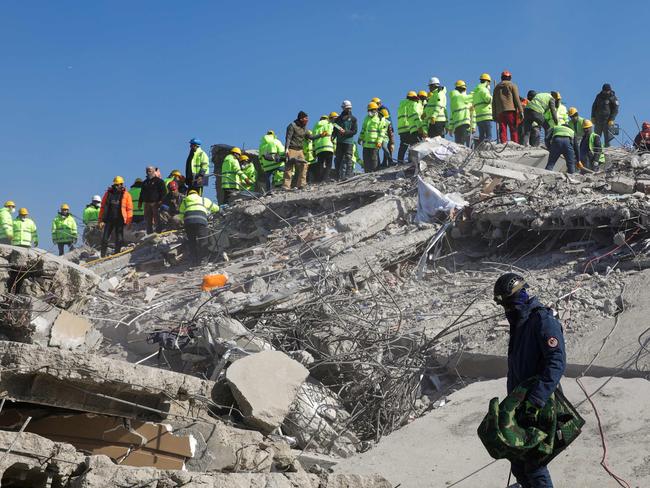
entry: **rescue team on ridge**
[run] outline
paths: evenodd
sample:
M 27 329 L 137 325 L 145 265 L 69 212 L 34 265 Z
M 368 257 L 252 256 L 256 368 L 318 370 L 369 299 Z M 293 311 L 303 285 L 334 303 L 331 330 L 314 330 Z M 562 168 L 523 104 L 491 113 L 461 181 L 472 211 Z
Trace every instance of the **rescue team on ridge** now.
M 287 126 L 284 145 L 272 129 L 261 138 L 258 150 L 260 174 L 248 156 L 238 147 L 233 147 L 223 161 L 218 178 L 223 194 L 222 203 L 229 203 L 234 194 L 243 190 L 254 191 L 258 182 L 269 193 L 276 187 L 305 189 L 309 182 L 317 183 L 351 177 L 355 164 L 362 164 L 365 173 L 392 164 L 397 132 L 399 143 L 396 164 L 404 163 L 408 148 L 427 137 L 453 135 L 455 142 L 469 146 L 492 140 L 492 122 L 497 124 L 498 142 L 505 143 L 509 140 L 526 145 L 539 146 L 543 128 L 545 145 L 550 151 L 547 169 L 552 169 L 560 156 L 564 156 L 569 174 L 577 170 L 598 171 L 604 162 L 603 146 L 607 148 L 617 131 L 615 121 L 620 104 L 610 85 L 605 83 L 592 104 L 590 119 L 583 118 L 575 107 L 566 108 L 558 91 L 538 92 L 531 90 L 522 98 L 510 72 L 505 70 L 493 90 L 490 74 L 482 74 L 475 88 L 469 93 L 465 81 L 458 80 L 449 92 L 436 76 L 429 80 L 428 91 L 409 91 L 398 107 L 396 131 L 389 110 L 377 97 L 367 104 L 367 112 L 360 129 L 349 99 L 342 102 L 340 111 L 322 115 L 309 131 L 309 116 L 303 111 Z M 201 147 L 202 141 L 193 137 L 183 173 L 175 168 L 164 180 L 157 167 L 146 167 L 144 179 L 137 178 L 127 191 L 123 177 L 117 175 L 103 196 L 95 195 L 83 211 L 83 222 L 87 229 L 96 225 L 101 231 L 101 256 L 107 255 L 109 240 L 114 239 L 113 252 L 120 253 L 124 240 L 124 226 L 144 220 L 147 233 L 184 226 L 189 238 L 193 262 L 198 263 L 203 259 L 201 241 L 206 240 L 208 215 L 219 211 L 219 205 L 202 196 L 209 175 L 209 157 Z M 8 200 L 0 211 L 0 243 L 29 247 L 38 245 L 37 229 L 26 208 L 21 208 L 14 220 L 16 205 Z M 78 237 L 77 224 L 67 204 L 62 204 L 52 224 L 52 239 L 61 254 L 74 248 Z M 650 123 L 645 121 L 634 141 L 635 148 L 643 151 L 650 150 Z M 363 146 L 360 160 L 356 144 Z M 479 133 L 473 142 L 472 135 L 477 128 Z

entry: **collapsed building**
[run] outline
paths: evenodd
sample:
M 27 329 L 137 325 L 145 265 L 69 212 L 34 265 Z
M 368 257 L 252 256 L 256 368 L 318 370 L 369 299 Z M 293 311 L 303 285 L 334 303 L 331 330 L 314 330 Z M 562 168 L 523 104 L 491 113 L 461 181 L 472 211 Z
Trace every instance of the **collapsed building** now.
M 508 326 L 490 296 L 496 276 L 512 269 L 524 274 L 536 294 L 556 310 L 565 328 L 570 376 L 648 379 L 650 334 L 641 317 L 647 300 L 642 296 L 649 272 L 650 159 L 621 148 L 608 148 L 606 171 L 581 175 L 545 170 L 547 151 L 515 145 L 484 144 L 474 151 L 436 137 L 411 148 L 409 166 L 398 166 L 301 191 L 260 196 L 243 194 L 210 223 L 210 264 L 188 270 L 181 231 L 144 236 L 133 232 L 131 248 L 115 256 L 101 259 L 90 245 L 59 258 L 39 250 L 0 246 L 0 428 L 1 486 L 167 486 L 390 487 L 398 482 L 353 466 L 358 455 L 432 410 L 453 408 L 452 394 L 472 383 L 505 376 Z M 205 275 L 223 274 L 224 286 L 206 287 Z M 212 160 L 217 168 L 229 146 L 213 146 Z M 335 468 L 345 458 L 347 473 Z

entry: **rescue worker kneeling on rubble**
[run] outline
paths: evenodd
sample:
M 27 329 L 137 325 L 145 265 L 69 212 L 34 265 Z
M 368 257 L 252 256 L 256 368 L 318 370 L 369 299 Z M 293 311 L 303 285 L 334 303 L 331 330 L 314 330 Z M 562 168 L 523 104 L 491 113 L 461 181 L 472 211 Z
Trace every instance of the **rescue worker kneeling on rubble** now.
M 532 377 L 539 376 L 538 382 L 529 392 L 523 405 L 522 420 L 531 425 L 535 424 L 540 411 L 558 387 L 566 366 L 565 346 L 561 324 L 555 317 L 552 310 L 545 306 L 535 297 L 529 297 L 526 290 L 528 286 L 523 277 L 513 273 L 506 273 L 498 278 L 494 287 L 494 299 L 497 304 L 502 306 L 510 326 L 510 336 L 508 350 L 507 390 L 509 395 L 519 385 Z M 511 462 L 511 469 L 519 484 L 524 488 L 545 488 L 553 486 L 547 465 L 533 465 Z
M 182 223 L 179 216 L 180 210 L 180 206 L 185 196 L 180 192 L 178 180 L 171 180 L 167 186 L 167 193 L 163 199 L 160 209 L 160 218 L 162 226 L 167 229 L 178 229 L 182 227 Z
M 550 128 L 549 133 L 550 144 L 549 153 L 549 158 L 545 169 L 552 171 L 561 154 L 565 159 L 568 173 L 573 174 L 576 170 L 576 163 L 578 155 L 577 145 L 575 139 L 575 132 L 567 125 L 558 125 Z
M 579 157 L 578 168 L 582 170 L 586 168 L 593 171 L 599 171 L 600 169 L 604 169 L 605 160 L 600 137 L 594 132 L 593 123 L 588 119 L 583 121 L 583 135 L 579 144 Z
M 115 176 L 112 186 L 107 189 L 102 199 L 99 215 L 99 223 L 100 229 L 103 229 L 100 251 L 102 257 L 107 255 L 108 241 L 113 233 L 115 241 L 114 249 L 114 253 L 119 253 L 124 242 L 124 226 L 130 226 L 133 218 L 133 203 L 131 195 L 124 187 L 124 179 L 120 176 Z
M 65 203 L 61 205 L 59 213 L 52 222 L 52 239 L 55 244 L 57 244 L 60 257 L 65 253 L 65 245 L 69 246 L 70 251 L 74 249 L 74 243 L 76 242 L 78 234 L 76 221 L 72 215 L 70 215 L 70 209 L 68 204 Z
M 199 266 L 203 262 L 208 236 L 208 215 L 219 212 L 219 206 L 207 198 L 200 196 L 196 190 L 190 190 L 187 195 L 180 204 L 179 211 L 180 218 L 183 222 L 188 241 L 188 252 L 192 266 Z

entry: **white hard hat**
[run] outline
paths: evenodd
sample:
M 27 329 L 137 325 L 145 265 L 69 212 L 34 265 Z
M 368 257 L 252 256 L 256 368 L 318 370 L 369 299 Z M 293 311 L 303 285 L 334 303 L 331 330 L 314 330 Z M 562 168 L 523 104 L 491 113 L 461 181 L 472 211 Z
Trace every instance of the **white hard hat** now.
M 95 202 L 101 202 L 101 197 L 99 195 L 95 195 L 92 197 L 92 201 Z
M 429 85 L 438 84 L 440 84 L 440 80 L 436 77 L 432 77 L 429 82 Z
M 341 105 L 341 108 L 345 109 L 346 108 L 352 108 L 352 104 L 351 101 L 347 100 L 344 100 Z

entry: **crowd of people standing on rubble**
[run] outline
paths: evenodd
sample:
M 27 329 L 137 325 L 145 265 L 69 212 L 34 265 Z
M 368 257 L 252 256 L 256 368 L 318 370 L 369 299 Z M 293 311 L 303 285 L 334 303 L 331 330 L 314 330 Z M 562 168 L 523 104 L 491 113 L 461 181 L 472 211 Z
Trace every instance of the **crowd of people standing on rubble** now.
M 475 87 L 469 92 L 465 81 L 459 79 L 449 91 L 436 76 L 429 79 L 428 90 L 409 91 L 399 104 L 395 119 L 380 98 L 373 98 L 365 105 L 366 113 L 360 125 L 353 112 L 351 100 L 341 102 L 341 112 L 324 113 L 309 130 L 309 115 L 302 110 L 287 127 L 283 143 L 274 130 L 268 130 L 261 138 L 257 152 L 258 164 L 243 150 L 233 146 L 213 174 L 217 177 L 219 203 L 228 205 L 238 194 L 253 195 L 269 194 L 275 190 L 307 189 L 308 185 L 350 178 L 358 166 L 364 173 L 407 162 L 408 149 L 426 138 L 452 136 L 456 143 L 475 148 L 493 140 L 493 123 L 497 129 L 497 143 L 510 141 L 528 146 L 541 146 L 542 140 L 549 151 L 547 169 L 553 169 L 560 156 L 564 156 L 569 173 L 579 171 L 598 172 L 606 162 L 602 147 L 608 147 L 618 132 L 619 101 L 610 84 L 605 83 L 593 102 L 589 118 L 583 117 L 577 107 L 565 107 L 560 91 L 538 92 L 530 89 L 523 98 L 509 71 L 503 71 L 496 86 L 488 73 L 481 74 Z M 183 172 L 175 168 L 164 179 L 159 167 L 147 166 L 144 178 L 136 178 L 127 190 L 123 176 L 115 177 L 103 196 L 94 195 L 84 210 L 82 219 L 86 229 L 98 228 L 101 233 L 101 256 L 107 256 L 110 238 L 114 240 L 112 252 L 119 253 L 124 243 L 124 228 L 141 221 L 147 233 L 184 228 L 188 239 L 192 261 L 199 265 L 203 257 L 201 246 L 206 237 L 209 216 L 219 211 L 219 204 L 202 195 L 208 182 L 210 158 L 202 148 L 202 140 L 194 138 L 189 141 L 189 151 Z M 39 241 L 37 228 L 26 207 L 20 208 L 15 219 L 16 205 L 9 199 L 0 211 L 0 243 L 25 247 L 38 246 Z M 77 221 L 68 204 L 63 203 L 52 223 L 51 234 L 60 254 L 73 249 L 78 237 Z M 650 122 L 644 122 L 632 144 L 640 151 L 650 151 Z M 397 159 L 392 158 L 397 144 Z

